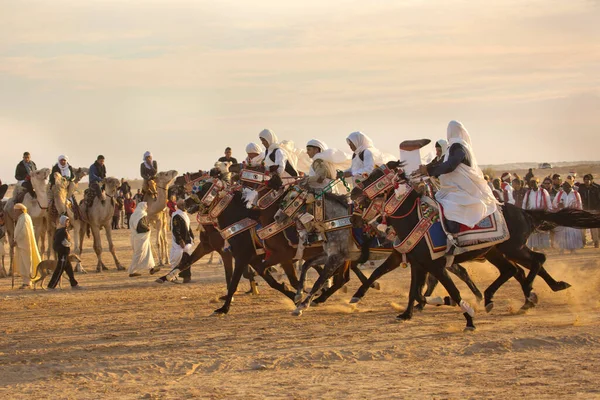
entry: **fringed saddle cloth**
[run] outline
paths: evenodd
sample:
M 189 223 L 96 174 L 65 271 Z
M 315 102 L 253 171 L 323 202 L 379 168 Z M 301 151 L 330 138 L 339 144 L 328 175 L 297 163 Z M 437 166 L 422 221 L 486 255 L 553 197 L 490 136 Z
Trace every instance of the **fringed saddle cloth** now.
M 411 251 L 423 237 L 426 241 L 433 261 L 445 256 L 447 248 L 447 240 L 448 234 L 443 223 L 443 207 L 431 198 L 423 196 L 418 210 L 420 221 L 407 238 L 401 242 L 397 240 L 394 247 L 399 252 L 405 254 Z M 510 236 L 506 222 L 501 211 L 497 209 L 495 213 L 485 218 L 472 228 L 461 224 L 459 233 L 453 235 L 459 248 L 466 252 L 490 247 L 508 240 Z M 442 218 L 438 217 L 442 214 Z

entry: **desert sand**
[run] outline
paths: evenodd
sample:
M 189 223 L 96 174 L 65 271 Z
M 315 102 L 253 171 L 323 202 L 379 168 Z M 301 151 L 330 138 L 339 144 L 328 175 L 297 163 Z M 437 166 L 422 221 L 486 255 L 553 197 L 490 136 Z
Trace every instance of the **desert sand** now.
M 76 275 L 85 291 L 71 291 L 66 278 L 61 291 L 10 290 L 10 278 L 0 280 L 0 304 L 3 333 L 0 337 L 0 398 L 120 398 L 299 399 L 332 398 L 366 399 L 377 398 L 591 398 L 600 396 L 597 384 L 600 335 L 599 250 L 587 247 L 574 256 L 550 254 L 546 266 L 556 278 L 571 282 L 573 288 L 553 294 L 541 280 L 534 282 L 541 304 L 523 316 L 516 313 L 523 300 L 518 285 L 512 280 L 497 293 L 495 309 L 488 315 L 461 282 L 457 282 L 463 294 L 477 309 L 475 333 L 463 333 L 464 320 L 458 308 L 428 307 L 410 322 L 396 323 L 394 318 L 405 305 L 410 270 L 397 270 L 382 279 L 382 291 L 371 290 L 357 308 L 347 304 L 359 281 L 354 277 L 348 285 L 349 292 L 335 294 L 326 305 L 309 309 L 302 317 L 291 317 L 292 303 L 260 281 L 260 296 L 244 295 L 249 283 L 243 282 L 227 317 L 210 316 L 222 303 L 216 299 L 225 292 L 223 267 L 206 264 L 207 258 L 193 266 L 193 282 L 187 285 L 157 284 L 150 275 L 130 279 L 125 272 L 117 272 L 112 262 L 106 263 L 112 270 L 99 274 L 93 272 L 96 260 L 86 239 L 83 261 L 90 273 Z M 481 290 L 495 278 L 495 270 L 489 264 L 471 263 L 466 265 Z M 126 266 L 131 256 L 127 230 L 114 231 L 119 255 Z

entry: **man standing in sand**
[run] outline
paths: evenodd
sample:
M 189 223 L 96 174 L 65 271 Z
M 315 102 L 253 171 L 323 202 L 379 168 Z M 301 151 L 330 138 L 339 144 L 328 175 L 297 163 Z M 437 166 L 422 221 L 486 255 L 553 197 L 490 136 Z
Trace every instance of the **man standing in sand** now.
M 34 230 L 31 218 L 28 214 L 26 206 L 20 203 L 14 205 L 15 217 L 17 221 L 14 233 L 14 239 L 12 245 L 15 249 L 15 256 L 14 260 L 15 264 L 18 268 L 23 281 L 22 285 L 19 289 L 25 289 L 30 287 L 31 281 L 31 277 L 37 277 L 37 267 L 41 260 L 34 234 Z
M 560 226 L 555 229 L 555 240 L 561 254 L 563 254 L 565 250 L 570 250 L 571 254 L 575 254 L 575 250 L 583 248 L 583 244 L 581 232 L 577 229 L 573 228 Z M 581 198 L 578 192 L 573 190 L 573 184 L 570 180 L 566 180 L 562 185 L 562 190 L 558 193 L 553 202 L 553 208 L 558 210 L 566 208 L 582 209 Z
M 503 199 L 504 203 L 516 204 L 513 195 L 513 188 L 511 185 L 512 175 L 508 172 L 506 172 L 501 175 L 501 188 L 503 191 Z
M 190 218 L 186 212 L 186 207 L 184 199 L 177 200 L 177 207 L 171 218 L 172 244 L 169 258 L 170 264 L 173 268 L 183 261 L 187 266 L 187 261 L 192 253 L 193 250 L 194 236 L 191 226 Z M 183 283 L 189 283 L 191 280 L 191 267 L 179 273 L 183 279 Z
M 546 189 L 538 187 L 540 181 L 534 177 L 529 182 L 529 188 L 523 200 L 523 208 L 529 210 L 550 210 L 552 205 L 549 194 Z M 546 249 L 550 247 L 550 234 L 547 232 L 538 232 L 536 231 L 530 235 L 527 244 L 532 250 Z
M 596 211 L 600 210 L 600 185 L 594 183 L 592 174 L 586 174 L 584 177 L 584 184 L 579 186 L 579 193 L 581 197 L 583 209 L 590 211 Z M 599 248 L 600 233 L 600 229 L 594 228 L 595 229 L 590 229 L 593 242 L 595 248 Z

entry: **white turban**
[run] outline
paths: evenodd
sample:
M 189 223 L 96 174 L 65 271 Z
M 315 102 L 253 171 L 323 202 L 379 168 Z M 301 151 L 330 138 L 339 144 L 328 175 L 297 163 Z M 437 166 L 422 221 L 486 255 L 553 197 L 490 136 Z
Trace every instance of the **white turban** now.
M 279 142 L 278 137 L 269 129 L 263 129 L 259 134 L 259 138 L 264 139 L 266 140 L 269 145 L 270 146 Z
M 61 215 L 59 219 L 59 225 L 60 227 L 64 227 L 66 226 L 66 222 L 69 220 L 68 216 L 64 215 Z
M 64 155 L 60 155 L 58 158 L 58 162 L 61 162 L 59 161 L 64 160 L 68 162 L 68 157 Z
M 265 148 L 260 144 L 259 144 L 252 142 L 253 143 L 249 143 L 246 147 L 246 153 L 255 153 L 259 154 L 265 152 Z
M 147 157 L 152 156 L 152 153 L 150 151 L 146 151 L 144 154 L 143 159 L 145 161 Z
M 306 146 L 316 147 L 323 151 L 327 150 L 329 148 L 326 143 L 323 142 L 316 139 L 309 140 Z

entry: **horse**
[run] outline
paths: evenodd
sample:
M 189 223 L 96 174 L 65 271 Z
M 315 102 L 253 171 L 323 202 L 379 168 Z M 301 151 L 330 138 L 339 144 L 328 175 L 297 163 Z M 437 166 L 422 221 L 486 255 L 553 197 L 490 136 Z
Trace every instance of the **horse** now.
M 530 250 L 526 244 L 529 235 L 544 223 L 577 228 L 588 228 L 600 226 L 600 214 L 594 214 L 580 210 L 564 209 L 557 212 L 550 212 L 538 210 L 523 210 L 507 203 L 501 207 L 510 235 L 509 239 L 494 246 L 457 255 L 454 260 L 459 263 L 484 257 L 500 271 L 500 275 L 484 292 L 485 307 L 488 312 L 493 308 L 493 295 L 507 280 L 514 276 L 519 280 L 526 300 L 521 310 L 526 310 L 537 303 L 537 296 L 532 290 L 532 283 L 538 272 L 542 271 L 546 255 Z M 476 329 L 473 321 L 474 309 L 465 301 L 449 276 L 445 267 L 446 261 L 444 257 L 433 261 L 425 240 L 420 239 L 410 252 L 404 255 L 411 265 L 411 286 L 407 309 L 396 318 L 400 320 L 406 320 L 412 317 L 414 303 L 416 299 L 422 300 L 421 289 L 424 283 L 426 271 L 431 273 L 447 290 L 453 302 L 460 305 L 467 323 L 465 330 Z M 420 222 L 417 207 L 421 200 L 421 194 L 414 190 L 404 172 L 400 168 L 396 174 L 398 186 L 403 186 L 406 193 L 404 200 L 394 213 L 387 217 L 401 242 L 408 237 L 412 230 Z M 354 188 L 351 195 L 354 200 L 360 202 L 364 197 L 364 190 L 386 174 L 382 168 L 377 168 L 360 185 Z M 390 265 L 382 265 L 369 277 L 369 283 L 390 270 Z M 529 275 L 523 279 L 519 275 L 516 263 L 528 267 L 530 271 Z M 398 168 L 398 163 L 390 163 L 387 167 Z M 359 298 L 361 289 L 354 295 Z
M 248 264 L 273 288 L 293 300 L 295 294 L 284 283 L 280 283 L 272 276 L 271 272 L 263 263 L 264 255 L 257 252 L 251 230 L 257 225 L 258 211 L 247 208 L 241 190 L 224 190 L 224 185 L 214 183 L 221 181 L 216 180 L 211 182 L 206 182 L 196 194 L 200 201 L 202 208 L 211 210 L 216 221 L 217 227 L 222 233 L 229 245 L 232 256 L 235 261 L 233 274 L 228 286 L 228 291 L 223 306 L 213 312 L 214 316 L 227 314 L 230 308 L 233 296 L 236 291 L 241 277 Z M 174 269 L 166 276 L 166 280 L 171 276 L 180 272 L 178 269 Z

